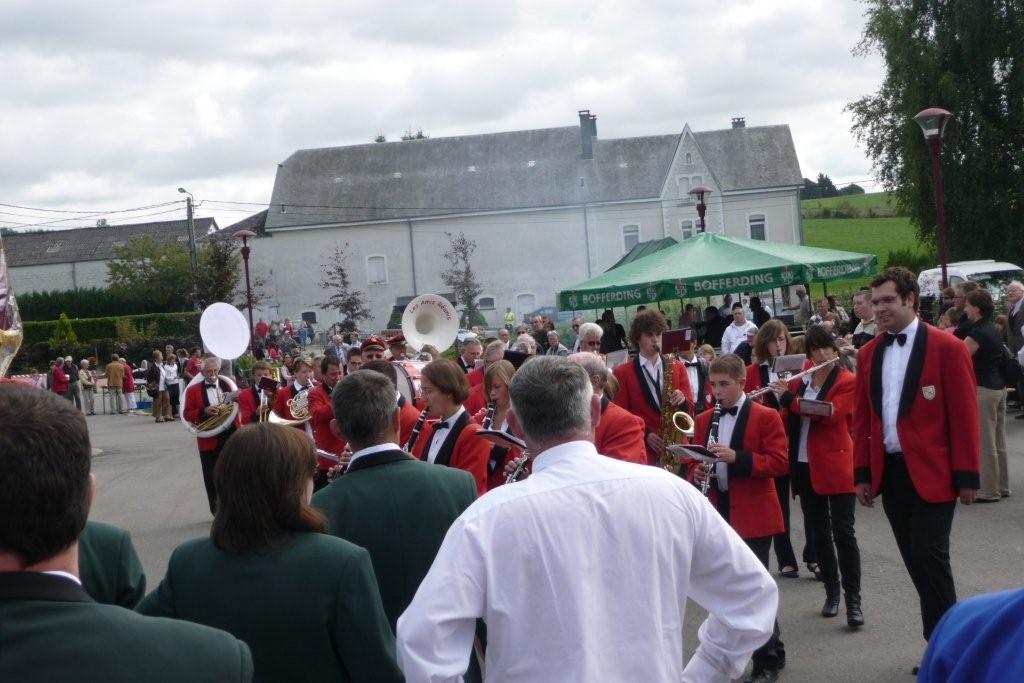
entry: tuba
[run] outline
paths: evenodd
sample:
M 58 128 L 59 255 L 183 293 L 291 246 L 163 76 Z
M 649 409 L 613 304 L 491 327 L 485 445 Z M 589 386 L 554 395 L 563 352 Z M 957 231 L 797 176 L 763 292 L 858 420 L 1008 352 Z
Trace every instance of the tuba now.
M 454 344 L 459 330 L 459 317 L 453 305 L 442 296 L 429 294 L 416 297 L 406 307 L 402 315 L 401 328 L 408 344 L 418 350 L 427 344 L 435 347 L 439 353 L 443 352 Z
M 218 302 L 207 307 L 203 312 L 200 319 L 200 335 L 205 346 L 210 352 L 219 358 L 233 360 L 241 356 L 249 345 L 250 331 L 243 315 L 235 308 L 228 303 Z M 187 404 L 188 388 L 205 380 L 201 374 L 193 378 L 186 387 L 180 412 L 180 419 L 187 430 L 198 438 L 216 437 L 234 424 L 240 410 L 237 400 L 237 386 L 231 378 L 223 375 L 218 376 L 218 387 L 225 383 L 231 391 L 223 396 L 216 413 L 204 419 L 200 423 L 192 424 L 185 419 Z

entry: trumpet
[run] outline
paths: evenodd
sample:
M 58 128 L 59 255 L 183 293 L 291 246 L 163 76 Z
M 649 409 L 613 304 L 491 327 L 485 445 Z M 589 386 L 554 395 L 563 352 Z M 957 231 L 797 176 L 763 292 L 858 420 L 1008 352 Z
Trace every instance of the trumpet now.
M 836 357 L 807 369 L 786 378 L 790 381 L 812 374 L 819 370 L 838 362 L 839 356 Z M 765 386 L 747 394 L 747 399 L 755 399 L 773 390 L 771 386 Z

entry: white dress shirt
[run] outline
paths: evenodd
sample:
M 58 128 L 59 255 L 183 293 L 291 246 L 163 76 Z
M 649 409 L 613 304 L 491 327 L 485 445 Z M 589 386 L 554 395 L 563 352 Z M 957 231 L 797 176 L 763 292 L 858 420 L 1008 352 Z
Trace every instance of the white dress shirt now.
M 574 681 L 729 681 L 740 676 L 751 654 L 771 634 L 778 603 L 777 585 L 746 545 L 696 489 L 669 472 L 601 456 L 590 442 L 578 441 L 558 445 L 536 456 L 530 478 L 492 490 L 477 500 L 453 523 L 428 573 L 397 625 L 397 659 L 409 683 L 459 681 L 466 668 L 478 617 L 487 623 L 486 679 L 505 682 Z M 700 643 L 684 670 L 683 635 L 688 597 L 710 612 L 698 632 Z
M 61 577 L 72 581 L 80 586 L 82 585 L 80 578 L 71 573 L 60 570 L 50 570 L 41 572 L 42 573 Z
M 807 443 L 811 421 L 808 416 L 801 416 L 801 422 L 798 451 L 798 462 L 808 463 Z M 821 389 L 811 384 L 811 375 L 803 379 L 806 386 L 802 400 L 816 400 Z
M 656 404 L 660 406 L 664 380 L 663 375 L 663 362 L 660 354 L 654 362 L 642 356 L 639 357 L 641 372 L 643 378 L 654 397 Z
M 724 407 L 719 419 L 718 442 L 719 443 L 731 448 L 731 442 L 734 429 L 739 413 L 743 406 L 746 400 L 746 396 L 744 392 L 740 397 L 736 403 L 737 413 L 735 416 L 724 412 Z M 728 491 L 728 463 L 720 462 L 715 464 L 715 472 L 718 489 L 723 492 Z
M 907 368 L 919 324 L 916 317 L 899 333 L 907 335 L 905 344 L 901 346 L 895 342 L 886 349 L 883 360 L 882 371 L 882 423 L 884 448 L 887 453 L 902 452 L 897 428 L 898 412 Z M 883 338 L 879 343 L 887 343 Z
M 451 416 L 445 420 L 436 424 L 433 429 L 433 434 L 428 453 L 427 462 L 434 463 L 438 454 L 445 442 L 451 434 L 451 428 L 465 410 L 461 405 L 458 410 Z
M 397 444 L 389 442 L 367 447 L 353 453 L 349 462 L 349 466 L 361 457 L 385 451 L 398 450 L 402 450 Z
M 699 386 L 699 380 L 698 365 L 699 361 L 695 358 L 693 361 L 686 360 L 682 361 L 685 365 L 689 380 L 690 388 L 690 396 L 688 397 L 691 402 L 691 405 L 696 405 L 697 401 L 697 393 Z
M 738 344 L 746 339 L 747 331 L 751 329 L 756 330 L 757 328 L 755 324 L 748 320 L 741 325 L 737 325 L 734 321 L 725 330 L 722 337 L 721 347 L 722 353 L 732 353 Z

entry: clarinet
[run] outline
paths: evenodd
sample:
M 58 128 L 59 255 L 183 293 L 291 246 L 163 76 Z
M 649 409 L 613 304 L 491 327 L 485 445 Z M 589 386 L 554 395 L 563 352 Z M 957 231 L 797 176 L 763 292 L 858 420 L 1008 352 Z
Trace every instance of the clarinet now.
M 496 401 L 491 400 L 488 404 L 486 414 L 482 421 L 481 426 L 482 430 L 491 430 L 496 409 Z
M 428 413 L 428 409 L 424 409 L 420 414 L 415 424 L 408 440 L 403 449 L 406 453 L 411 453 L 426 420 Z
M 527 464 L 528 464 L 530 459 L 528 453 L 524 452 L 520 457 L 519 461 L 516 467 L 507 477 L 505 483 L 508 484 L 512 483 L 518 480 L 523 473 Z
M 721 414 L 721 403 L 716 401 L 714 407 L 709 428 L 709 435 L 707 445 L 709 449 L 718 443 L 718 434 L 719 422 Z M 710 480 L 715 463 L 701 463 L 701 467 L 706 475 L 700 485 L 701 493 L 705 496 L 709 495 Z

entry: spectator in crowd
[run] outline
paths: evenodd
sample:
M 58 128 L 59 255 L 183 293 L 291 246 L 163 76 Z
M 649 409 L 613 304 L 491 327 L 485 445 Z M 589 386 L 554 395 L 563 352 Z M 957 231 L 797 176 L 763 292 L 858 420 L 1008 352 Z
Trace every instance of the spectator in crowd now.
M 552 330 L 547 333 L 547 337 L 548 349 L 545 355 L 568 356 L 570 351 L 560 342 L 560 337 L 557 331 Z
M 269 332 L 269 326 L 264 319 L 260 317 L 255 325 L 255 332 L 256 336 L 260 339 L 266 339 Z
M 125 414 L 125 409 L 123 391 L 126 373 L 126 369 L 125 365 L 121 363 L 117 354 L 112 354 L 111 361 L 107 363 L 104 370 L 104 374 L 107 384 L 107 388 L 111 403 L 111 410 L 112 414 Z
M 697 351 L 697 355 L 705 360 L 709 365 L 716 357 L 716 353 L 714 347 L 709 344 L 702 344 Z
M 733 308 L 733 298 L 732 294 L 726 294 L 723 298 L 723 305 L 719 309 L 720 316 L 724 318 L 728 318 L 731 316 Z
M 601 342 L 603 334 L 603 329 L 600 325 L 590 322 L 586 322 L 580 326 L 578 334 L 578 339 L 580 343 L 580 352 L 600 353 Z
M 418 360 L 424 361 L 422 360 L 430 361 L 435 360 L 441 356 L 438 350 L 435 346 L 426 343 L 420 350 L 418 356 Z
M 827 295 L 826 298 L 829 305 L 829 311 L 835 315 L 838 325 L 844 332 L 850 321 L 849 315 L 843 307 L 837 303 L 836 297 L 833 295 Z
M 712 346 L 713 348 L 721 346 L 724 333 L 726 329 L 731 323 L 731 318 L 720 316 L 718 308 L 709 305 L 704 312 L 704 328 L 703 335 L 701 339 L 702 343 Z
M 66 397 L 80 410 L 82 409 L 81 390 L 81 386 L 79 380 L 79 372 L 77 366 L 75 365 L 71 356 L 66 356 L 63 360 L 63 369 L 67 377 L 68 385 L 67 393 Z
M 804 327 L 809 323 L 812 313 L 812 309 L 810 299 L 804 286 L 796 286 L 793 291 L 797 298 L 798 302 L 794 315 L 794 321 L 799 326 Z
M 699 321 L 696 307 L 691 302 L 685 305 L 679 319 L 679 328 L 685 328 L 692 327 Z
M 980 288 L 976 282 L 971 281 L 967 281 L 957 285 L 954 301 L 954 308 L 962 313 L 964 313 L 967 294 Z M 960 339 L 965 339 L 973 324 L 964 314 L 958 323 L 953 334 Z
M 746 336 L 743 341 L 739 342 L 731 352 L 737 355 L 748 365 L 752 362 L 753 351 L 755 344 L 755 338 L 758 333 L 758 327 L 749 327 L 746 332 Z
M 173 551 L 164 580 L 137 608 L 142 614 L 187 620 L 225 630 L 249 644 L 260 679 L 280 681 L 401 680 L 394 658 L 394 641 L 383 608 L 370 557 L 365 549 L 325 533 L 326 518 L 310 505 L 316 456 L 313 442 L 300 430 L 265 423 L 250 425 L 230 436 L 214 470 L 217 506 L 209 536 L 188 541 Z
M 135 369 L 131 361 L 122 358 L 125 368 L 123 387 L 123 392 L 126 409 L 129 414 L 136 414 L 137 408 L 137 402 L 135 394 L 135 378 L 134 373 Z
M 503 329 L 510 333 L 511 333 L 515 324 L 515 316 L 513 312 L 511 307 L 507 307 L 504 316 L 504 325 Z
M 955 301 L 956 293 L 954 288 L 947 286 L 942 291 L 940 295 L 940 314 L 944 312 L 955 305 Z
M 580 351 L 580 341 L 579 330 L 584 321 L 581 317 L 574 317 L 571 324 L 572 329 L 575 336 L 572 353 L 576 353 Z
M 483 347 L 480 341 L 476 336 L 472 336 L 465 339 L 462 343 L 460 354 L 457 358 L 457 364 L 464 373 L 468 373 L 474 369 L 477 361 L 482 355 L 483 351 Z
M 166 385 L 166 377 L 164 371 L 164 360 L 163 353 L 158 349 L 154 349 L 151 356 L 152 361 L 147 369 L 146 380 L 147 393 L 154 392 L 151 412 L 156 424 L 171 420 L 169 397 Z
M 498 340 L 502 342 L 505 346 L 505 349 L 508 350 L 510 345 L 510 341 L 511 335 L 509 329 L 505 327 L 498 330 Z
M 750 296 L 749 303 L 752 320 L 758 328 L 762 327 L 771 317 L 771 313 L 765 308 L 758 296 Z
M 523 334 L 517 338 L 512 350 L 519 353 L 525 353 L 531 355 L 536 355 L 538 348 L 535 340 L 533 336 L 528 334 Z
M 180 407 L 180 392 L 181 390 L 179 372 L 180 367 L 177 355 L 173 353 L 165 358 L 163 369 L 171 417 L 174 419 L 178 419 Z
M 90 367 L 90 363 L 88 359 L 82 359 L 80 362 L 80 370 L 79 377 L 82 388 L 83 408 L 87 415 L 95 415 L 94 397 L 96 378 L 95 372 Z
M 964 340 L 972 356 L 975 377 L 981 435 L 981 450 L 980 465 L 981 487 L 976 498 L 978 503 L 997 502 L 1010 494 L 1007 466 L 1006 438 L 1005 434 L 1006 386 L 1002 371 L 1004 347 L 992 319 L 994 303 L 988 290 L 979 288 L 967 293 L 964 305 L 964 312 L 970 326 Z
M 353 373 L 360 369 L 363 363 L 363 358 L 362 349 L 358 346 L 352 346 L 347 352 L 348 363 L 346 367 L 346 373 L 349 374 Z
M 201 349 L 198 347 L 193 347 L 184 368 L 184 375 L 186 382 L 190 381 L 197 376 L 201 375 Z
M 738 302 L 733 304 L 732 313 L 733 322 L 724 331 L 721 344 L 723 354 L 732 353 L 738 344 L 745 340 L 751 330 L 756 333 L 757 327 L 755 324 L 747 320 L 742 304 Z
M 331 344 L 325 347 L 324 354 L 337 356 L 341 361 L 343 366 L 347 366 L 347 355 L 349 347 L 344 341 L 343 336 L 339 334 L 335 334 L 332 338 Z
M 64 370 L 64 365 L 62 357 L 50 362 L 50 387 L 51 391 L 65 398 L 68 398 L 68 387 L 69 381 L 67 375 Z
M 600 353 L 606 354 L 626 348 L 626 341 L 627 339 L 624 327 L 620 324 L 616 322 L 612 309 L 606 309 L 602 314 L 599 324 L 603 331 L 601 339 L 601 344 Z

